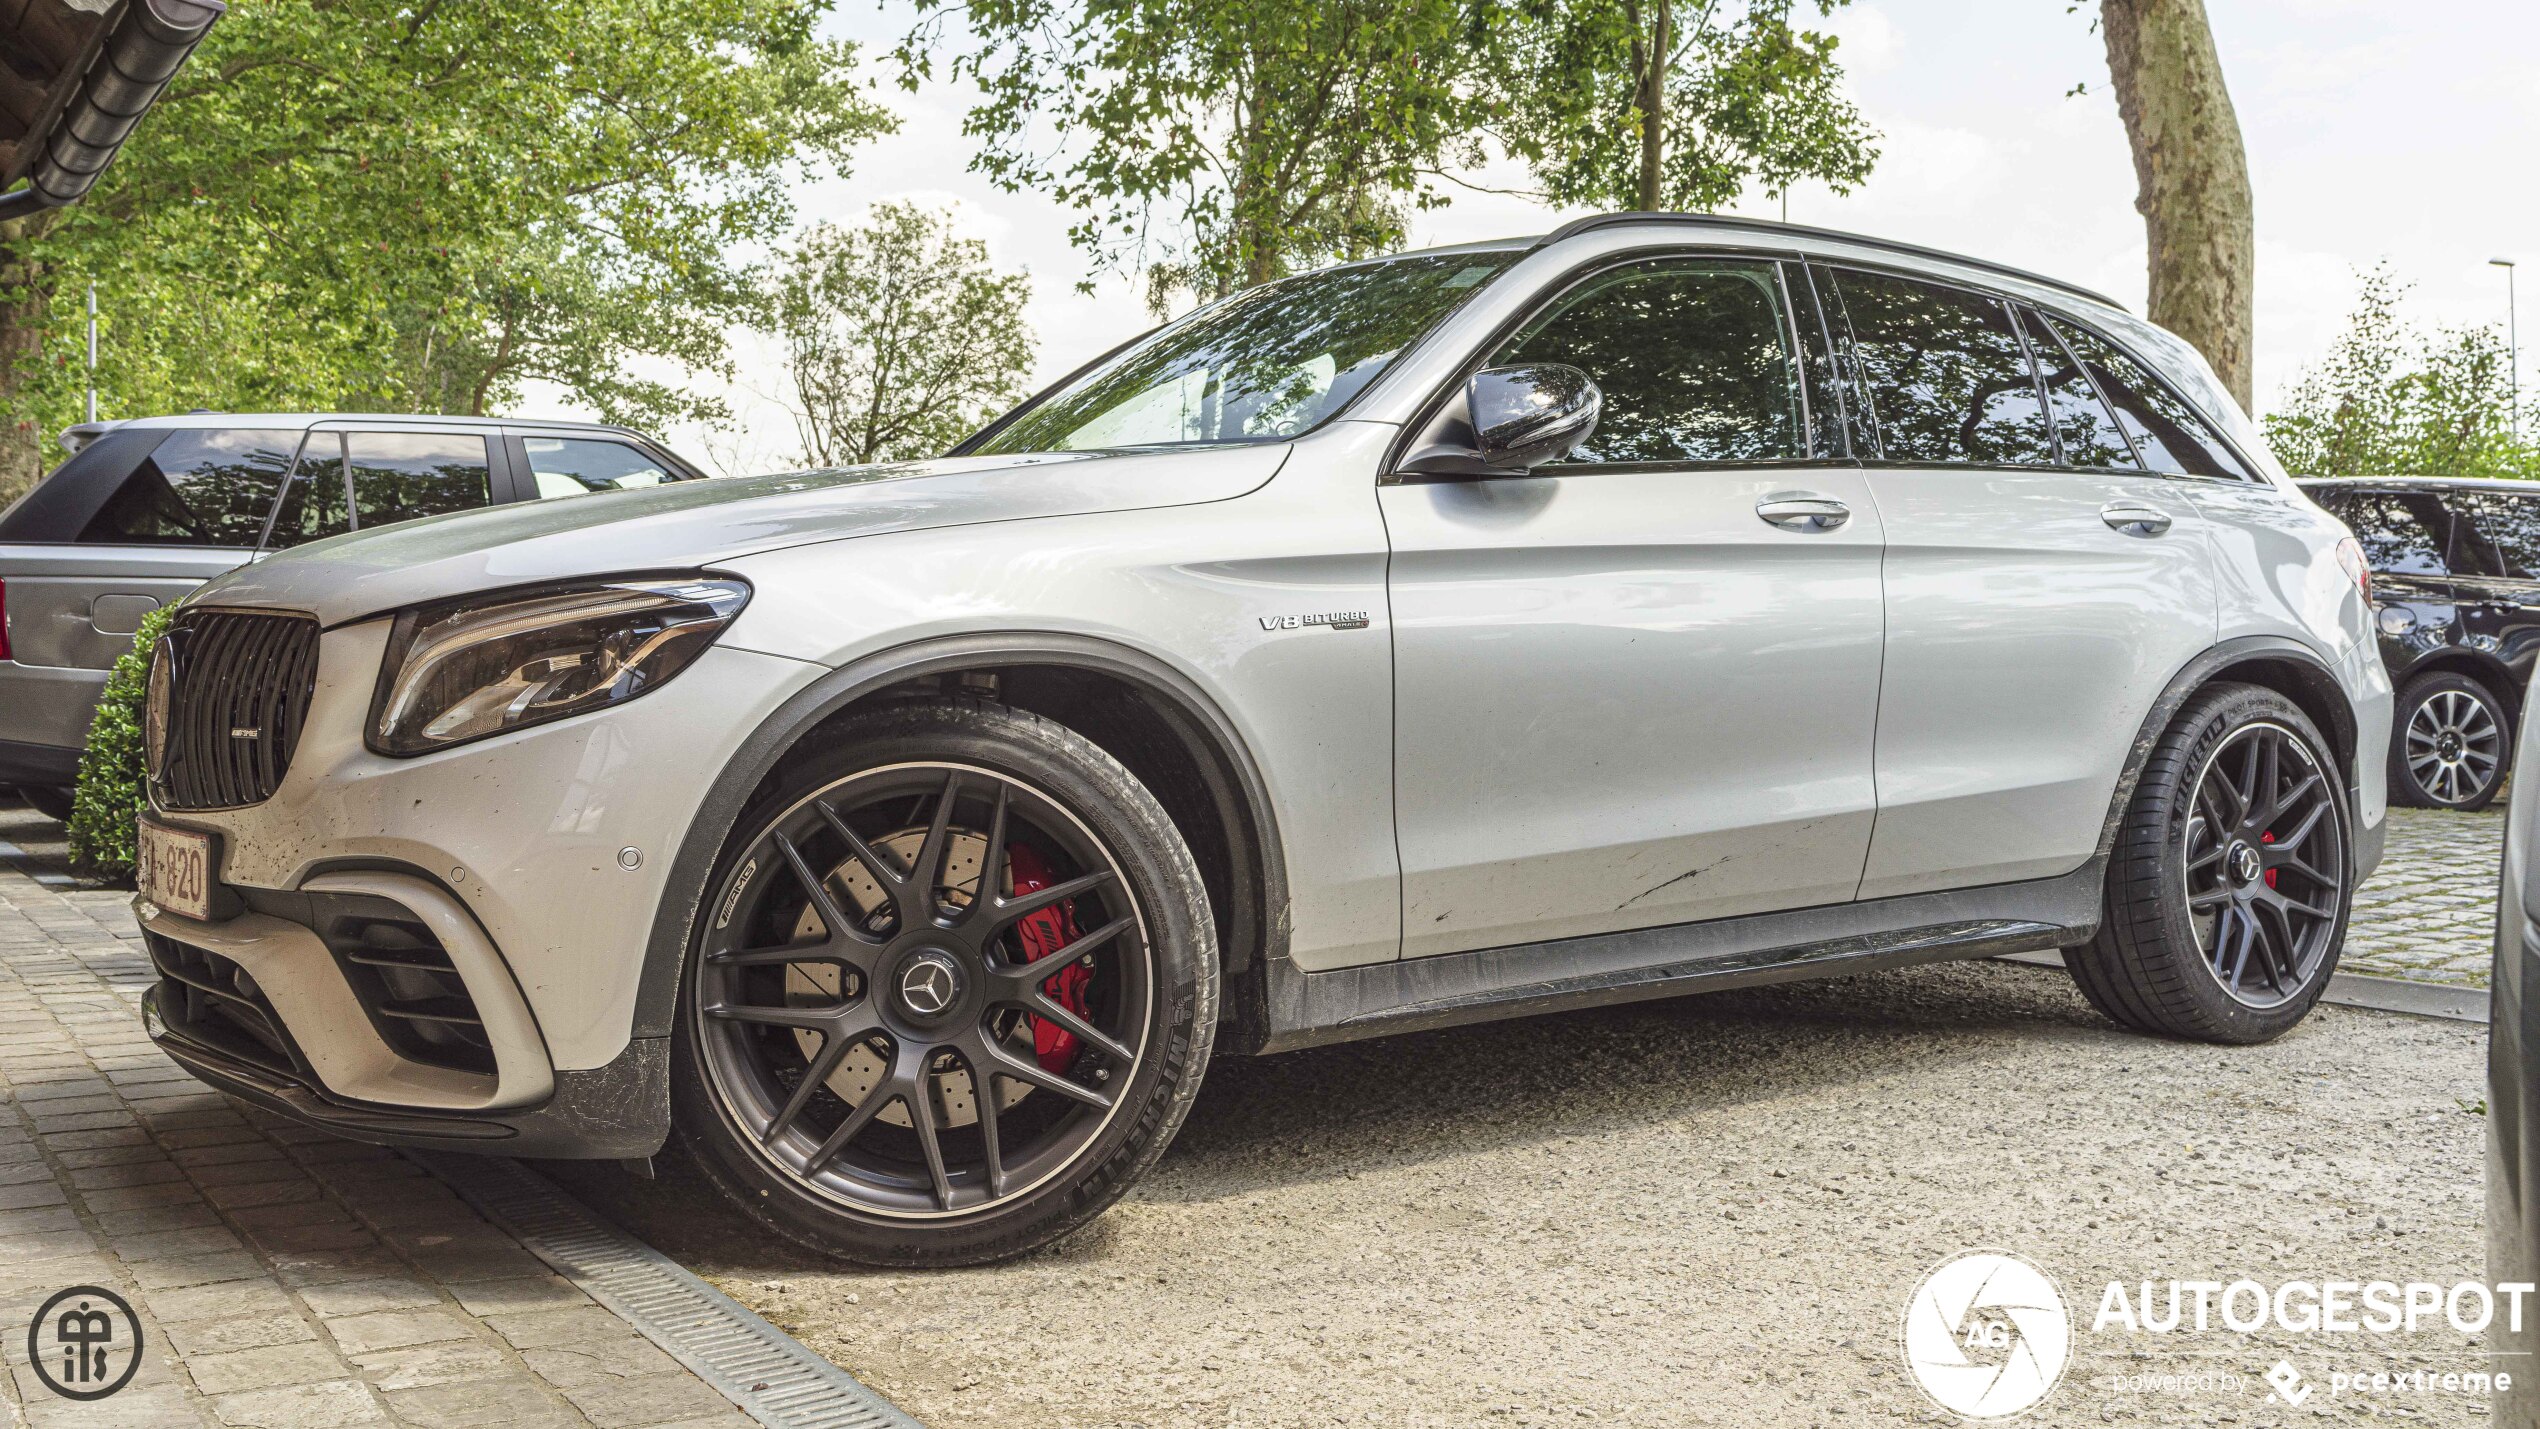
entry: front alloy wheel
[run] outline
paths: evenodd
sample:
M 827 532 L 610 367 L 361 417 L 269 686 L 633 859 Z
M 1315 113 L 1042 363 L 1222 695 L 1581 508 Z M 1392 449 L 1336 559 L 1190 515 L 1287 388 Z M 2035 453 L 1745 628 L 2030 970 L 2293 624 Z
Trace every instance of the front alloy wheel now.
M 1044 719 L 996 706 L 963 703 L 890 709 L 857 722 L 834 755 L 799 769 L 742 822 L 707 901 L 685 991 L 678 1114 L 684 1141 L 743 1207 L 789 1236 L 850 1259 L 889 1264 L 956 1264 L 1014 1254 L 1062 1234 L 1105 1208 L 1164 1147 L 1196 1091 L 1214 1021 L 1214 953 L 1199 879 L 1175 830 L 1146 790 L 1098 748 Z

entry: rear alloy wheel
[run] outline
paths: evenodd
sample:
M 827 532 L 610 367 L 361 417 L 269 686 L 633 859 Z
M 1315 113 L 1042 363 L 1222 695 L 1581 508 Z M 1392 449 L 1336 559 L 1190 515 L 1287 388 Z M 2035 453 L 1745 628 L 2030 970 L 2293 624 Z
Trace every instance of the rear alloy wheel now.
M 718 874 L 684 988 L 674 1107 L 683 1142 L 739 1205 L 788 1237 L 850 1260 L 893 1265 L 959 1265 L 1016 1254 L 1061 1235 L 1105 1209 L 1165 1148 L 1197 1090 L 1215 1025 L 1214 945 L 1199 876 L 1175 829 L 1147 791 L 1096 746 L 1054 723 L 1000 706 L 964 703 L 893 708 L 855 722 L 832 754 L 794 769 L 743 820 Z
M 2487 807 L 2501 788 L 2509 756 L 2508 720 L 2500 701 L 2483 683 L 2455 673 L 2434 673 L 2410 682 L 2398 702 L 2389 778 L 2392 799 L 2405 805 L 2469 811 Z
M 2067 964 L 2088 999 L 2105 1014 L 2139 1030 L 2214 1042 L 2255 1043 L 2283 1034 L 2302 1019 L 2324 991 L 2338 959 L 2351 905 L 2352 865 L 2345 787 L 2327 743 L 2301 710 L 2271 690 L 2225 684 L 2200 693 L 2154 748 L 2122 820 L 2108 875 L 2102 928 L 2090 944 L 2065 950 Z

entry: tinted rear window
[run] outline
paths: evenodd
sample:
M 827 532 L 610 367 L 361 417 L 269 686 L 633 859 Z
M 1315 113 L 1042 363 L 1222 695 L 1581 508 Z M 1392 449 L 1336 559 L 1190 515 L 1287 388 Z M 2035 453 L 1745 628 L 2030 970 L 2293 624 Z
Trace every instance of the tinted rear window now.
M 135 467 L 77 537 L 83 543 L 205 546 L 252 549 L 256 544 L 301 434 L 296 430 L 210 429 L 173 432 Z
M 2248 471 L 2199 414 L 2127 353 L 2091 331 L 2057 318 L 2049 322 L 2087 369 L 2145 461 L 2155 471 L 2172 474 L 2248 479 Z
M 2373 571 L 2400 575 L 2441 576 L 2449 574 L 2448 553 L 2451 542 L 2452 517 L 2438 496 L 2426 491 L 2368 492 L 2347 492 L 2334 508 L 2353 530 Z
M 356 526 L 367 529 L 416 518 L 484 507 L 491 503 L 488 445 L 483 437 L 461 433 L 408 433 L 359 431 L 347 434 L 347 455 Z
M 2457 517 L 2451 566 L 2456 574 L 2527 580 L 2540 579 L 2540 497 L 2490 491 L 2452 491 L 2445 498 Z
M 2055 457 L 2038 385 L 2006 304 L 1980 294 L 1891 275 L 1844 270 L 1834 277 L 1849 324 L 1881 455 L 1889 461 L 1935 464 L 2052 465 Z
M 2107 410 L 2089 377 L 2034 312 L 2023 311 L 2023 328 L 2038 363 L 2060 439 L 2065 465 L 2089 469 L 2140 470 L 2140 465 L 2114 416 Z

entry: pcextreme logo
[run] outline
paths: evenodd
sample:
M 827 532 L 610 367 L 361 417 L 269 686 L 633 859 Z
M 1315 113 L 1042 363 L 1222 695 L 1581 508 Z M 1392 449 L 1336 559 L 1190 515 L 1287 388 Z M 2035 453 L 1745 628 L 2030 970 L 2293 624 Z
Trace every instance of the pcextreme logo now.
M 1975 1420 L 2017 1415 L 2043 1401 L 2055 1389 L 2071 1356 L 2072 1324 L 2064 1300 L 2051 1278 L 2029 1261 L 2005 1251 L 1978 1250 L 1960 1254 L 1931 1271 L 1912 1294 L 1903 1313 L 1902 1342 L 1907 1366 L 1923 1392 L 1943 1409 Z

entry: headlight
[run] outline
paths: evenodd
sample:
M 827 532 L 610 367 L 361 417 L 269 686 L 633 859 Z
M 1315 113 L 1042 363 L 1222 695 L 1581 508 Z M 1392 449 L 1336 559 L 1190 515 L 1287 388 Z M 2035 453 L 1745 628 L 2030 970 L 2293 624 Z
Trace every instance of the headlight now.
M 621 703 L 656 688 L 695 661 L 739 612 L 749 595 L 749 587 L 735 580 L 697 578 L 629 581 L 440 605 L 400 616 L 388 652 L 367 743 L 382 755 L 414 755 Z

